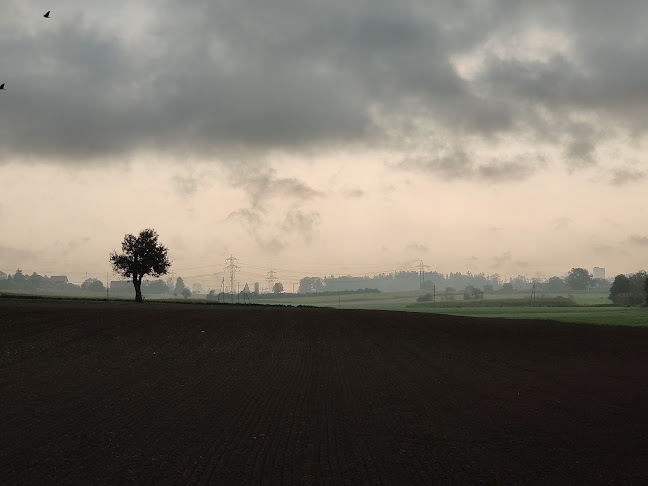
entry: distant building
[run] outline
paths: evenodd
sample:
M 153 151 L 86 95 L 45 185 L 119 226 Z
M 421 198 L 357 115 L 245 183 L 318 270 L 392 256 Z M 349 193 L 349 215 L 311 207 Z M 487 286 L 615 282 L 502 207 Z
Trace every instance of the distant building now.
M 204 293 L 204 289 L 200 283 L 194 283 L 192 286 L 193 292 L 196 293 Z
M 605 268 L 603 267 L 594 267 L 593 270 L 593 278 L 598 279 L 605 279 Z
M 134 291 L 134 286 L 132 281 L 129 280 L 123 281 L 110 281 L 110 290 L 117 292 L 130 292 Z
M 254 284 L 254 291 L 257 296 L 260 292 L 260 289 L 259 284 L 260 283 L 256 282 Z
M 50 282 L 54 284 L 66 284 L 68 283 L 68 279 L 67 276 L 63 276 L 53 276 L 49 277 Z

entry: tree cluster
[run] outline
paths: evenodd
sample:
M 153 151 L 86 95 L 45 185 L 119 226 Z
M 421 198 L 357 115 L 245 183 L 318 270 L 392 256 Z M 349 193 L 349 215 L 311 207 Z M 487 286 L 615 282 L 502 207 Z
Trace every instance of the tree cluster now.
M 626 306 L 634 306 L 641 305 L 648 302 L 648 273 L 641 271 L 628 276 L 621 274 L 616 276 L 610 288 L 609 298 L 615 305 Z
M 471 286 L 467 286 L 464 291 L 464 300 L 482 300 L 484 297 L 484 291 L 475 287 Z

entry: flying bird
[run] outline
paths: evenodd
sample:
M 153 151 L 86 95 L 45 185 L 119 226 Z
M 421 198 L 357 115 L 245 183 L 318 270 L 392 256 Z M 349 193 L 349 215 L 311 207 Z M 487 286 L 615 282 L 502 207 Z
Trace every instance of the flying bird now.
M 0 90 L 6 90 L 5 85 L 5 83 L 1 83 L 3 84 L 0 84 Z
M 44 16 L 46 18 L 50 18 L 50 12 L 52 11 L 47 11 L 46 15 L 45 13 Z

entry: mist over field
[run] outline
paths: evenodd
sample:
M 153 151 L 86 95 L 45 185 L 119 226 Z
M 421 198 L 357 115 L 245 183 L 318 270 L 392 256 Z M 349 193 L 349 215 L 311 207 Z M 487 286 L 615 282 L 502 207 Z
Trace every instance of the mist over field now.
M 17 269 L 44 275 L 65 275 L 79 285 L 89 277 L 111 281 L 108 254 L 119 247 L 125 234 L 154 227 L 169 250 L 173 274 L 214 289 L 223 285 L 225 258 L 236 256 L 244 267 L 246 283 L 263 279 L 271 269 L 290 287 L 304 277 L 372 276 L 416 271 L 421 260 L 431 272 L 543 279 L 564 275 L 572 268 L 606 267 L 607 277 L 648 268 L 645 191 L 648 72 L 645 2 L 630 0 L 617 4 L 595 0 L 511 4 L 502 0 L 388 2 L 383 0 L 333 1 L 322 4 L 292 0 L 187 3 L 169 0 L 154 5 L 138 0 L 113 4 L 74 0 L 53 7 L 48 19 L 41 4 L 32 0 L 7 0 L 0 21 L 0 82 L 6 85 L 0 93 L 0 270 L 13 275 Z

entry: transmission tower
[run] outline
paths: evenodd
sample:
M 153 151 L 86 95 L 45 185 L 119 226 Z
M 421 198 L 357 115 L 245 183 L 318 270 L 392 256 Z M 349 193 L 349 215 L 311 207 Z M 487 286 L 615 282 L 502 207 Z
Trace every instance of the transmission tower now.
M 239 269 L 240 271 L 240 266 L 237 265 L 238 259 L 232 256 L 231 256 L 225 260 L 229 263 L 224 267 L 224 272 L 229 272 L 230 276 L 230 293 L 233 299 L 234 288 L 235 274 Z
M 273 270 L 271 269 L 268 273 L 266 280 L 268 283 L 269 288 L 269 292 L 273 292 L 274 290 L 274 285 L 278 279 Z
M 419 270 L 420 284 L 420 290 L 423 290 L 425 273 L 425 268 L 429 268 L 429 266 L 428 265 L 424 265 L 423 260 L 420 260 Z

